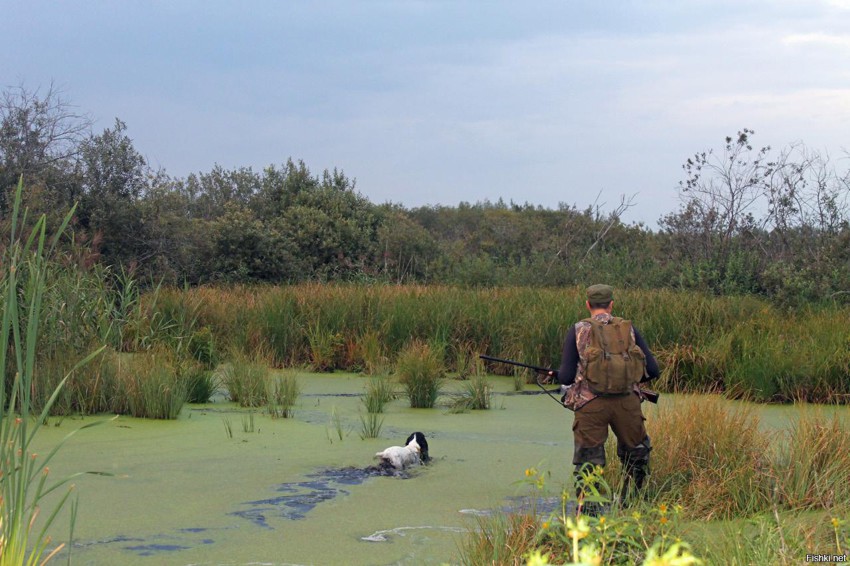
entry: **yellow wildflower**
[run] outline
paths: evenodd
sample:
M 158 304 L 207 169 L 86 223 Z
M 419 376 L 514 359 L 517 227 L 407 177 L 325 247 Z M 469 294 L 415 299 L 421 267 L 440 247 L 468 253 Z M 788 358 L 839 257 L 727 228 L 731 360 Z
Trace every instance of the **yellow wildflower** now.
M 549 564 L 548 555 L 542 554 L 540 550 L 536 550 L 528 556 L 527 561 L 527 566 L 545 566 Z

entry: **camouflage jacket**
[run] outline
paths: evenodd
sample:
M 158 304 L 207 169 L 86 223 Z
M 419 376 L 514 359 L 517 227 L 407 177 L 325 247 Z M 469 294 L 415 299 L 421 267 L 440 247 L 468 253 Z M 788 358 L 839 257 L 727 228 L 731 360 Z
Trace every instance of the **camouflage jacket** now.
M 576 346 L 579 356 L 579 360 L 574 383 L 568 387 L 563 399 L 564 405 L 575 412 L 598 396 L 591 391 L 584 378 L 584 374 L 587 361 L 585 353 L 590 341 L 591 324 L 585 320 L 575 323 Z M 607 313 L 601 313 L 594 316 L 594 319 L 607 324 L 614 317 Z M 639 394 L 639 387 L 635 384 L 635 392 Z M 632 340 L 635 340 L 634 331 L 632 327 Z

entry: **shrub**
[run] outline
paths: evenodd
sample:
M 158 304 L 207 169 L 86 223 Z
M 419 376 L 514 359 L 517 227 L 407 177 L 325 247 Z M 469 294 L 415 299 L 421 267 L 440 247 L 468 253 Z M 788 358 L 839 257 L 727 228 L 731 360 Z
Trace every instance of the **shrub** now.
M 429 345 L 418 342 L 413 342 L 400 353 L 396 365 L 396 373 L 400 382 L 405 389 L 412 408 L 433 408 L 440 393 L 440 389 L 444 373 L 444 366 L 439 356 L 433 351 Z

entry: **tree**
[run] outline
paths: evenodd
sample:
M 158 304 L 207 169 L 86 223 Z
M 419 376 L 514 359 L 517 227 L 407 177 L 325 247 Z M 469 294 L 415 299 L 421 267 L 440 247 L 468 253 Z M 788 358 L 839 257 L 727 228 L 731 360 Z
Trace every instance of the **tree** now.
M 145 229 L 138 204 L 154 176 L 148 167 L 145 159 L 135 148 L 132 141 L 126 134 L 126 125 L 117 118 L 113 127 L 105 129 L 100 135 L 92 135 L 80 144 L 80 185 L 82 193 L 78 216 L 80 227 L 92 234 L 100 234 L 101 252 L 106 262 L 127 264 L 147 259 Z
M 5 197 L 0 200 L 0 213 L 8 210 L 9 191 L 23 174 L 27 188 L 38 186 L 45 188 L 44 209 L 66 208 L 71 205 L 77 196 L 74 185 L 69 179 L 82 142 L 89 133 L 92 122 L 89 117 L 76 111 L 62 95 L 61 91 L 51 84 L 43 94 L 37 89 L 31 90 L 22 85 L 4 90 L 0 96 L 0 189 Z
M 216 219 L 223 215 L 227 204 L 234 203 L 240 206 L 247 206 L 255 199 L 260 189 L 260 177 L 249 167 L 244 167 L 232 170 L 226 170 L 217 163 L 209 173 L 190 174 L 183 185 L 183 189 L 191 200 L 193 217 L 209 220 Z
M 697 284 L 704 284 L 717 291 L 732 292 L 750 291 L 752 276 L 760 266 L 751 260 L 758 249 L 744 244 L 753 243 L 762 226 L 757 221 L 755 214 L 766 190 L 766 181 L 774 172 L 776 164 L 768 159 L 770 149 L 768 145 L 755 151 L 749 139 L 755 132 L 744 127 L 735 137 L 726 137 L 722 153 L 716 154 L 711 150 L 697 153 L 682 166 L 688 177 L 680 183 L 680 197 L 683 201 L 679 211 L 663 217 L 659 222 L 669 237 L 675 254 L 695 265 L 700 273 Z M 743 265 L 749 273 L 743 274 L 740 269 Z

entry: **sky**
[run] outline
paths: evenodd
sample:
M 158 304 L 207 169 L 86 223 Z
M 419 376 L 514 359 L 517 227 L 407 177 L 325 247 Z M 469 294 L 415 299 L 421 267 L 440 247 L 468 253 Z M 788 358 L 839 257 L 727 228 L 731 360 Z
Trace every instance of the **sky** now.
M 724 138 L 744 128 L 754 129 L 753 145 L 778 148 L 799 142 L 828 156 L 845 171 L 850 128 L 850 0 L 490 1 L 223 1 L 87 0 L 83 2 L 0 0 L 4 34 L 0 57 L 0 87 L 60 88 L 68 101 L 93 118 L 96 132 L 122 119 L 135 146 L 152 165 L 180 178 L 219 166 L 261 168 L 301 158 L 314 173 L 337 167 L 356 180 L 358 191 L 375 203 L 394 202 L 408 207 L 502 200 L 548 207 L 601 205 L 609 211 L 625 196 L 634 202 L 622 219 L 654 227 L 659 217 L 680 207 L 678 185 L 685 177 L 681 166 L 693 153 L 722 148 Z

